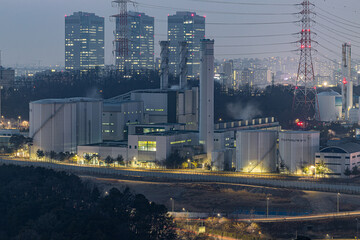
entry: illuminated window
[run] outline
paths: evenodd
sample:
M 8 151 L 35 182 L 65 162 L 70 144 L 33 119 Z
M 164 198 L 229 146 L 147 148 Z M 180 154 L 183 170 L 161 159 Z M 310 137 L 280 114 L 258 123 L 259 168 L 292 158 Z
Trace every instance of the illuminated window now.
M 155 152 L 156 150 L 156 141 L 138 141 L 138 150 L 141 151 L 146 151 Z

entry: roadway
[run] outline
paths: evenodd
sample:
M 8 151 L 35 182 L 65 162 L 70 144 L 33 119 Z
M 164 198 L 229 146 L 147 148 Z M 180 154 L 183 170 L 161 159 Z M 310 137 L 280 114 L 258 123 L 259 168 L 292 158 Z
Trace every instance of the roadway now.
M 247 222 L 264 223 L 285 222 L 289 222 L 310 221 L 317 221 L 322 220 L 337 219 L 352 218 L 356 218 L 360 217 L 360 211 L 354 211 L 350 212 L 330 213 L 328 213 L 319 214 L 300 216 L 282 217 L 274 217 L 270 216 L 267 218 L 246 218 L 232 219 L 232 220 L 240 222 Z M 174 217 L 175 221 L 182 221 L 186 220 L 191 221 L 210 221 L 212 220 L 202 219 L 196 219 L 184 218 Z

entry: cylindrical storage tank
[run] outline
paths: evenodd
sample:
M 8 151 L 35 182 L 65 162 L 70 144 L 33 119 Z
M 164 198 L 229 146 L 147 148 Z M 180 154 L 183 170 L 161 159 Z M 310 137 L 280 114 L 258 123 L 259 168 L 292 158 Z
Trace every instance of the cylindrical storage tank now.
M 262 172 L 274 172 L 276 169 L 276 165 L 277 157 L 276 159 L 277 139 L 277 131 L 246 130 L 244 131 L 238 131 L 236 141 L 236 171 L 241 172 L 247 172 L 251 173 Z
M 97 99 L 83 98 L 72 98 L 68 99 L 48 99 L 36 101 L 30 103 L 30 124 L 29 135 L 33 140 L 32 155 L 39 149 L 45 152 L 55 151 L 56 152 L 76 152 L 78 144 L 79 145 L 98 143 L 102 141 L 101 133 L 102 125 L 102 101 Z
M 338 93 L 332 90 L 331 91 L 319 93 L 317 96 L 318 98 L 318 107 L 316 104 L 316 110 L 320 109 L 320 119 L 317 119 L 326 122 L 331 122 L 336 121 L 342 118 L 342 96 Z
M 320 133 L 315 131 L 285 131 L 279 133 L 279 163 L 285 167 L 289 172 L 294 173 L 302 173 L 303 168 L 306 166 L 310 166 L 315 164 L 315 153 L 319 151 L 320 141 Z

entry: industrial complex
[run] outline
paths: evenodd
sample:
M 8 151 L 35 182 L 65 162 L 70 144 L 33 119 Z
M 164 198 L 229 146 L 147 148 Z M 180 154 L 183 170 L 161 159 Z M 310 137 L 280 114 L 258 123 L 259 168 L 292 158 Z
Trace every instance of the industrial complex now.
M 204 168 L 221 171 L 226 170 L 233 170 L 246 173 L 267 173 L 283 171 L 290 173 L 302 173 L 303 168 L 315 165 L 315 153 L 320 152 L 320 133 L 315 131 L 282 131 L 280 125 L 273 117 L 256 119 L 241 119 L 230 122 L 214 123 L 214 40 L 205 39 L 201 41 L 200 87 L 188 87 L 184 72 L 184 82 L 179 86 L 170 88 L 168 83 L 169 61 L 169 51 L 170 45 L 166 42 L 161 42 L 162 52 L 161 89 L 136 90 L 110 99 L 73 98 L 69 99 L 48 99 L 30 102 L 30 135 L 33 139 L 32 157 L 36 159 L 36 152 L 40 150 L 46 152 L 65 152 L 76 153 L 80 159 L 90 156 L 95 156 L 100 159 L 121 157 L 128 166 L 137 167 L 155 167 L 175 153 L 190 163 L 196 161 L 196 168 Z M 329 115 L 329 119 L 338 117 L 333 110 L 333 115 Z M 324 96 L 337 97 L 333 92 Z M 186 71 L 186 67 L 179 67 L 180 71 Z

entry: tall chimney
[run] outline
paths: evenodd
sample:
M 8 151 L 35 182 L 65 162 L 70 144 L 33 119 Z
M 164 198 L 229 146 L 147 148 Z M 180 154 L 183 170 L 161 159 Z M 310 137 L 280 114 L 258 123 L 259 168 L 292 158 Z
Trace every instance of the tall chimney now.
M 161 56 L 161 69 L 160 84 L 160 88 L 163 89 L 168 89 L 169 85 L 168 79 L 169 71 L 169 45 L 170 45 L 169 41 L 160 41 L 161 51 L 160 58 Z
M 349 120 L 349 110 L 354 107 L 353 106 L 353 81 L 351 75 L 351 45 L 346 43 L 342 45 L 342 70 L 343 78 L 342 87 L 343 107 L 344 120 Z
M 204 149 L 206 153 L 209 160 L 211 160 L 211 155 L 213 151 L 214 145 L 214 40 L 204 39 L 201 42 L 201 54 L 200 52 L 201 60 L 200 87 L 200 113 L 199 136 L 200 144 L 204 144 Z
M 188 51 L 187 42 L 185 41 L 181 41 L 180 43 L 179 41 L 180 51 L 180 61 L 179 65 L 180 73 L 180 88 L 183 89 L 187 86 L 187 76 L 188 72 L 187 65 L 187 59 Z

